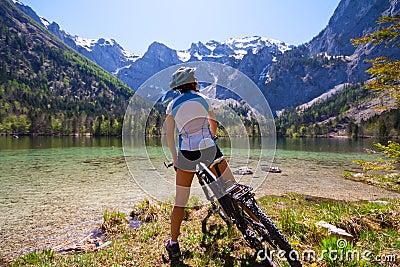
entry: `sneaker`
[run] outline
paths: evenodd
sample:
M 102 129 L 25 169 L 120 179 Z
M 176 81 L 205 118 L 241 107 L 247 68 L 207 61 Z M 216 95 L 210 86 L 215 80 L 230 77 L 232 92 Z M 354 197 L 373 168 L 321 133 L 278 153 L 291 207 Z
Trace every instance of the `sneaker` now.
M 171 240 L 168 240 L 167 242 L 166 249 L 169 255 L 169 259 L 172 261 L 178 259 L 181 255 L 180 247 L 178 242 L 173 244 L 171 244 Z

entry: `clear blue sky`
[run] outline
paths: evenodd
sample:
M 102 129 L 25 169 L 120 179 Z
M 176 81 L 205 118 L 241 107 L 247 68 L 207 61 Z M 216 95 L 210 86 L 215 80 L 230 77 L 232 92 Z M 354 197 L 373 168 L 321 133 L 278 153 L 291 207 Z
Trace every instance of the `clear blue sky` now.
M 65 30 L 71 34 L 87 38 L 113 38 L 128 51 L 137 54 L 142 54 L 153 41 L 158 41 L 174 49 L 181 50 L 188 49 L 192 42 L 206 42 L 210 40 L 224 41 L 230 38 L 236 38 L 256 35 L 279 40 L 291 44 L 298 45 L 309 41 L 321 31 L 327 24 L 340 0 L 249 0 L 245 1 L 231 0 L 204 0 L 200 1 L 182 0 L 19 0 L 50 21 L 55 21 Z

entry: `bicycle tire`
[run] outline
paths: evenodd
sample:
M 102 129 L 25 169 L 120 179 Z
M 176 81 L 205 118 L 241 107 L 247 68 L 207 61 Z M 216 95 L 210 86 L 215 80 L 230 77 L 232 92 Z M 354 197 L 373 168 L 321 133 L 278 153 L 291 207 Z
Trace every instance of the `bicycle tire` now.
M 302 267 L 302 265 L 298 258 L 298 256 L 292 248 L 291 244 L 287 241 L 286 237 L 282 234 L 275 224 L 263 211 L 258 205 L 253 196 L 243 201 L 241 201 L 229 194 L 219 197 L 218 201 L 222 209 L 225 216 L 221 216 L 225 221 L 224 217 L 229 218 L 238 228 L 244 236 L 246 241 L 254 244 L 249 244 L 259 250 L 264 249 L 263 244 L 271 246 L 274 250 L 278 248 L 283 251 L 288 263 L 292 267 Z M 203 167 L 203 172 L 211 181 L 215 180 L 207 166 Z M 264 262 L 270 267 L 278 266 L 273 259 L 267 258 Z M 256 236 L 250 237 L 247 232 L 257 234 L 262 238 Z M 253 218 L 257 218 L 260 223 L 257 223 Z M 237 216 L 240 214 L 247 214 L 247 216 Z M 255 232 L 251 229 L 248 231 L 251 226 Z M 243 209 L 243 205 L 248 208 Z M 228 225 L 230 224 L 226 221 Z
M 264 246 L 269 245 L 267 246 L 274 250 L 279 249 L 279 253 L 283 253 L 287 261 L 291 267 L 303 267 L 299 259 L 299 256 L 296 251 L 294 251 L 291 245 L 286 238 L 277 227 L 273 221 L 264 212 L 258 205 L 254 199 L 250 199 L 243 203 L 238 203 L 238 207 L 245 205 L 247 209 L 242 208 L 243 212 L 247 214 L 248 227 L 251 226 L 259 235 L 263 235 L 263 242 Z M 283 259 L 274 259 L 274 258 L 279 258 L 278 255 L 273 255 L 268 259 L 278 266 L 280 266 L 279 260 Z M 259 220 L 259 223 L 250 218 L 252 215 Z M 269 266 L 275 266 L 268 263 L 266 264 Z M 263 249 L 265 253 L 266 247 L 263 247 Z

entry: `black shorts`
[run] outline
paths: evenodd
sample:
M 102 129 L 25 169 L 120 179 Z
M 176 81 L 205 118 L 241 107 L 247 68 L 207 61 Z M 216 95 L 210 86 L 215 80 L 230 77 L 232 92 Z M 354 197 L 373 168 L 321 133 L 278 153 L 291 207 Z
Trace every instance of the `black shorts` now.
M 223 154 L 217 145 L 201 150 L 192 151 L 186 150 L 182 150 L 178 151 L 178 154 L 176 166 L 179 169 L 192 172 L 196 171 L 196 167 L 201 161 L 208 166 L 211 165 L 214 160 L 223 157 Z

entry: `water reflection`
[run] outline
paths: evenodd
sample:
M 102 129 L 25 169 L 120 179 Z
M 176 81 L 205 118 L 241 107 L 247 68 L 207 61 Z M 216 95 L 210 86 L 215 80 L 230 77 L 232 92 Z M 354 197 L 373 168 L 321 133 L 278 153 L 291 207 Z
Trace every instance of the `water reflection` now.
M 93 147 L 122 147 L 122 139 L 119 137 L 72 137 L 24 136 L 17 138 L 9 136 L 0 136 L 0 150 L 36 149 L 61 148 L 80 147 L 84 147 L 88 148 Z M 277 138 L 276 148 L 279 150 L 289 150 L 315 152 L 344 153 L 364 153 L 366 149 L 374 149 L 374 144 L 378 140 L 370 139 L 356 139 L 358 140 L 343 138 Z M 228 149 L 232 147 L 240 147 L 244 145 L 240 143 L 240 138 L 229 139 L 229 138 L 220 137 L 217 144 L 224 149 Z M 163 145 L 160 137 L 149 137 L 145 139 L 146 146 L 153 147 L 159 147 Z M 248 138 L 250 149 L 260 149 L 261 145 L 261 139 L 256 137 Z M 138 138 L 133 137 L 130 141 L 134 147 L 143 145 Z
M 83 147 L 122 147 L 122 142 L 121 138 L 115 137 L 60 137 L 38 136 L 23 136 L 16 138 L 9 136 L 0 136 L 0 150 L 7 150 L 30 149 L 39 149 L 60 148 Z
M 335 138 L 281 138 L 277 140 L 277 149 L 284 150 L 304 151 L 311 152 L 317 152 L 340 153 L 364 153 L 366 148 L 371 149 L 375 146 L 372 144 L 376 141 L 372 139 L 361 139 Z

